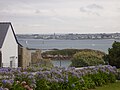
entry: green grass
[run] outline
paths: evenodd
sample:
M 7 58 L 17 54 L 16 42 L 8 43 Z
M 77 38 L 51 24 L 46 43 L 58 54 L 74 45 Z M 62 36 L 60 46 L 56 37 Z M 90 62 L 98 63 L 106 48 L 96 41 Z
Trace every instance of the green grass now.
M 101 86 L 103 87 L 98 87 L 95 89 L 90 89 L 93 90 L 120 90 L 120 81 L 119 81 L 115 83 L 111 83 L 107 85 Z
M 117 70 L 120 71 L 120 68 Z

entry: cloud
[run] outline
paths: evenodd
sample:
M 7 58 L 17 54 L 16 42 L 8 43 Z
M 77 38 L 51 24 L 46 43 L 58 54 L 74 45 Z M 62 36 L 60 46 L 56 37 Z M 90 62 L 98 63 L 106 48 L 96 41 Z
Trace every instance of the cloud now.
M 92 5 L 88 5 L 87 8 L 92 9 L 105 9 L 101 6 L 96 4 L 90 4 Z
M 31 24 L 27 26 L 32 27 L 45 27 L 49 25 L 44 24 Z
M 40 10 L 36 9 L 35 12 L 37 14 L 41 13 L 40 12 Z
M 80 11 L 83 12 L 88 12 L 84 7 L 80 7 Z
M 34 10 L 29 10 L 23 9 L 25 10 L 21 9 L 11 9 L 7 10 L 1 10 L 0 13 L 4 14 L 5 15 L 13 15 L 16 16 L 14 15 L 21 16 L 32 16 L 34 14 Z
M 62 19 L 57 17 L 52 17 L 51 20 L 52 20 L 63 23 L 66 22 Z
M 120 12 L 120 8 L 117 8 L 117 11 Z
M 51 17 L 56 16 L 55 10 L 54 12 L 53 9 L 35 9 L 34 12 L 35 15 L 42 17 L 42 16 L 47 17 Z
M 93 11 L 83 7 L 81 7 L 80 10 L 80 12 L 87 13 L 89 15 L 93 15 L 100 16 L 100 13 L 96 11 Z
M 90 14 L 93 15 L 100 16 L 100 14 L 98 10 L 98 9 L 101 10 L 103 9 L 103 7 L 99 5 L 95 4 L 92 4 L 88 5 L 84 7 L 80 7 L 80 12 L 87 13 L 89 16 Z
M 22 33 L 23 32 L 26 30 L 26 32 L 33 31 L 35 30 L 41 33 L 41 30 L 46 30 L 46 34 L 47 32 L 51 32 L 51 30 L 55 30 L 53 32 L 59 31 L 60 33 L 63 29 L 63 32 L 74 32 L 75 30 L 79 32 L 82 30 L 84 31 L 82 32 L 88 32 L 88 31 L 93 29 L 97 31 L 98 30 L 106 29 L 108 27 L 109 27 L 108 32 L 111 30 L 113 25 L 116 25 L 116 31 L 120 26 L 119 24 L 120 20 L 120 0 L 0 0 L 0 16 L 1 20 L 8 20 L 15 24 L 14 27 L 16 27 L 16 31 L 17 30 Z M 100 27 L 103 26 L 105 26 L 104 27 Z

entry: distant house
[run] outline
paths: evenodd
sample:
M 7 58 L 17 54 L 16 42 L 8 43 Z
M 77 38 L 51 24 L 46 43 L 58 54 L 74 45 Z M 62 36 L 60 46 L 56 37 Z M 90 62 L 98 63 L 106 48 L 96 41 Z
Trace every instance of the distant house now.
M 24 47 L 20 44 L 19 43 L 17 39 L 11 23 L 9 22 L 0 22 L 0 67 L 10 67 L 15 68 L 20 67 L 24 67 L 24 68 L 28 66 L 29 65 L 31 56 L 28 54 L 29 53 L 25 47 Z M 27 57 L 26 55 L 27 54 Z

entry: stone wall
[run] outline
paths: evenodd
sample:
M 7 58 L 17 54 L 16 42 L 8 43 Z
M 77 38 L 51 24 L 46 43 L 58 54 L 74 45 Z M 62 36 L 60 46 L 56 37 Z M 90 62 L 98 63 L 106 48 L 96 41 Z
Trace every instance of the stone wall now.
M 18 62 L 19 64 L 18 65 L 19 67 L 26 68 L 29 66 L 30 66 L 31 60 L 31 54 L 30 50 L 26 49 L 28 48 L 23 47 L 19 47 L 19 50 L 18 59 L 19 57 Z
M 2 54 L 0 50 L 0 67 L 2 67 Z
M 39 63 L 42 58 L 41 54 L 41 50 L 36 50 L 36 51 L 31 53 L 31 63 L 34 64 Z

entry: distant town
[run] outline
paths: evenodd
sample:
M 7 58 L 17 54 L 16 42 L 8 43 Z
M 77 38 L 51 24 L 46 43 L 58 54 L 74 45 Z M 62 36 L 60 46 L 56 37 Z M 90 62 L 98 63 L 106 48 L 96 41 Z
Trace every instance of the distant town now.
M 106 33 L 92 34 L 72 34 L 74 33 L 66 34 L 57 34 L 53 33 L 55 34 L 18 34 L 17 35 L 16 34 L 17 38 L 22 39 L 51 39 L 66 40 L 74 40 L 89 39 L 120 39 L 120 33 Z

